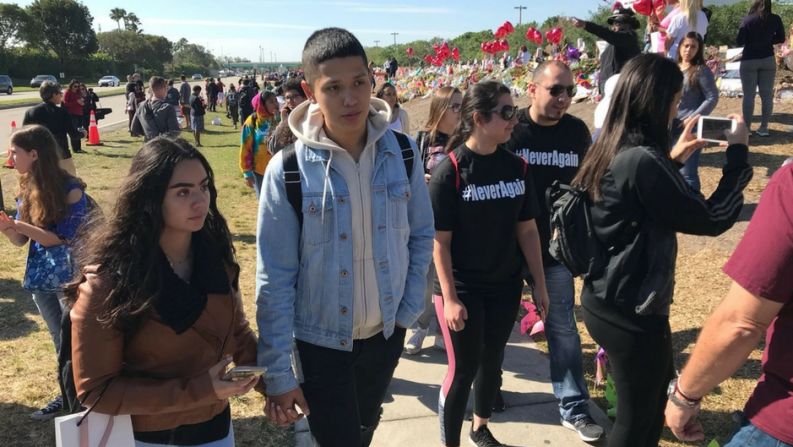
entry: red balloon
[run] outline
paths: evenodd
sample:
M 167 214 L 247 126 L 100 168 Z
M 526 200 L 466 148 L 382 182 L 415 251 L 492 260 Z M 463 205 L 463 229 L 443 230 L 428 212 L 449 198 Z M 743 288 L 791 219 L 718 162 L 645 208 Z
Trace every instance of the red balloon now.
M 642 15 L 649 16 L 653 9 L 653 0 L 636 0 L 631 4 L 631 8 L 637 13 Z
M 424 58 L 423 58 L 426 63 L 431 64 L 432 64 L 433 60 L 433 58 L 432 56 L 428 54 L 429 55 L 425 55 Z
M 451 51 L 447 42 L 445 42 L 441 45 L 440 50 L 440 56 L 443 58 L 447 58 L 451 56 Z
M 407 56 L 409 57 L 413 57 L 414 53 L 414 51 L 412 47 L 408 47 L 406 50 Z
M 501 39 L 506 36 L 506 31 L 503 26 L 500 26 L 494 34 L 495 38 L 497 39 Z
M 452 51 L 452 56 L 455 61 L 459 61 L 460 58 L 459 49 L 455 47 Z
M 507 34 L 510 34 L 514 32 L 514 26 L 509 21 L 505 21 L 503 25 L 502 23 L 502 27 L 506 30 Z
M 433 44 L 433 49 L 436 55 L 439 54 L 440 49 L 440 45 L 438 43 L 434 43 L 436 44 Z
M 509 51 L 510 47 L 508 41 L 506 40 L 502 40 L 500 43 L 500 47 L 501 51 Z
M 558 45 L 561 41 L 563 37 L 563 32 L 561 28 L 556 27 L 547 31 L 545 35 L 546 40 L 554 44 Z
M 526 38 L 530 41 L 531 41 L 537 44 L 537 45 L 541 45 L 543 41 L 542 33 L 539 31 L 534 27 L 529 27 L 527 30 L 526 34 Z

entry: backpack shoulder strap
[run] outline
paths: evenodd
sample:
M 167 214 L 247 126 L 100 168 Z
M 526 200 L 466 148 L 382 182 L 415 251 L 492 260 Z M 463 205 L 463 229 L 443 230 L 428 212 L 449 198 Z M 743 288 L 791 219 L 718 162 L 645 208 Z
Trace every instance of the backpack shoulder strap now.
M 282 157 L 283 165 L 283 174 L 286 192 L 288 201 L 295 211 L 302 232 L 302 224 L 303 220 L 302 209 L 302 196 L 301 177 L 299 169 L 295 146 L 284 148 Z
M 455 183 L 456 189 L 459 193 L 461 186 L 461 182 L 457 158 L 454 149 L 448 153 L 448 155 L 455 171 Z
M 412 179 L 410 178 L 413 171 L 413 165 L 415 156 L 411 145 L 408 137 L 404 134 L 400 132 L 396 131 L 392 131 L 394 134 L 398 142 L 400 147 L 403 160 L 405 167 L 408 180 Z

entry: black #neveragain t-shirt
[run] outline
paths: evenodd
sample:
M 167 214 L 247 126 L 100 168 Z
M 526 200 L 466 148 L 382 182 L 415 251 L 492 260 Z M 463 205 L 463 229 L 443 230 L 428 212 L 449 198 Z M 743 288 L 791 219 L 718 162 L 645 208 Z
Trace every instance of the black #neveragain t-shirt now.
M 545 196 L 547 189 L 557 180 L 563 184 L 570 184 L 577 172 L 591 143 L 591 136 L 585 122 L 566 113 L 557 124 L 552 126 L 542 126 L 531 120 L 527 109 L 522 109 L 518 116 L 519 121 L 513 131 L 511 139 L 506 145 L 506 149 L 522 157 L 529 165 L 540 210 L 537 220 L 538 229 L 542 246 L 543 263 L 547 267 L 559 264 L 548 252 L 550 237 L 550 211 Z
M 453 151 L 458 161 L 459 189 L 456 185 L 456 172 L 449 156 L 435 168 L 429 184 L 429 190 L 434 212 L 436 231 L 452 231 L 451 253 L 453 274 L 457 290 L 489 290 L 502 287 L 508 287 L 521 280 L 522 255 L 517 242 L 516 226 L 519 221 L 527 221 L 535 218 L 539 211 L 530 170 L 518 156 L 501 148 L 489 155 L 479 155 L 463 145 Z M 440 286 L 436 278 L 435 293 L 441 295 Z

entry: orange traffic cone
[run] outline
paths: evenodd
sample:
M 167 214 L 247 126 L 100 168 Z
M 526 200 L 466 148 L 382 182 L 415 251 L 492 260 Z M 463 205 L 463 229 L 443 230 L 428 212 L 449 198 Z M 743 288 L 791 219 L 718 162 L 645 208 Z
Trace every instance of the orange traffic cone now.
M 7 159 L 3 167 L 11 169 L 15 168 L 14 167 L 14 163 L 11 152 L 10 147 L 7 152 Z M 12 120 L 11 125 L 11 134 L 13 134 L 17 129 L 16 122 Z
M 88 141 L 88 145 L 91 146 L 101 145 L 99 133 L 94 111 L 92 110 L 90 113 L 90 119 Z

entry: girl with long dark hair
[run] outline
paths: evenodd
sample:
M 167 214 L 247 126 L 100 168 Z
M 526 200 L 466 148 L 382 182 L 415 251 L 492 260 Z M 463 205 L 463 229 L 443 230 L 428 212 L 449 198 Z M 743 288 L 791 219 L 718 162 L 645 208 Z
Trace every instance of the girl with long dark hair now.
M 684 76 L 681 101 L 678 107 L 677 118 L 683 120 L 693 116 L 705 116 L 710 114 L 718 103 L 719 93 L 712 71 L 705 65 L 704 52 L 704 43 L 701 36 L 695 32 L 689 32 L 680 43 L 678 55 L 678 65 Z M 696 150 L 689 156 L 680 172 L 688 184 L 697 191 L 701 190 L 698 170 L 701 150 Z
M 13 220 L 0 210 L 0 229 L 13 245 L 22 246 L 29 242 L 28 255 L 23 286 L 30 292 L 52 338 L 57 354 L 60 350 L 61 320 L 64 307 L 63 298 L 63 287 L 72 277 L 70 243 L 85 220 L 87 205 L 84 183 L 61 168 L 58 145 L 51 132 L 41 125 L 24 126 L 11 136 L 11 150 L 15 168 L 20 173 L 17 200 L 17 214 Z M 37 420 L 50 420 L 63 407 L 62 398 L 59 396 L 30 416 Z
M 184 140 L 159 137 L 147 142 L 133 159 L 128 176 L 122 182 L 115 207 L 105 223 L 93 231 L 78 255 L 83 276 L 67 291 L 72 304 L 72 355 L 78 400 L 104 414 L 131 414 L 137 447 L 172 445 L 225 447 L 234 445 L 228 397 L 245 394 L 259 381 L 255 376 L 234 382 L 223 380 L 223 373 L 232 360 L 238 365 L 256 365 L 256 339 L 246 320 L 239 291 L 239 270 L 226 221 L 219 211 L 213 171 L 201 153 Z
M 669 315 L 674 285 L 674 271 L 677 249 L 676 233 L 717 235 L 731 228 L 741 211 L 743 200 L 742 191 L 752 177 L 752 170 L 747 161 L 747 133 L 740 115 L 732 115 L 738 122 L 737 130 L 724 135 L 729 142 L 722 177 L 716 190 L 707 199 L 687 186 L 677 167 L 705 144 L 692 135 L 697 116 L 686 119 L 682 135 L 675 144 L 669 132 L 682 94 L 684 76 L 674 62 L 655 54 L 643 54 L 628 62 L 621 73 L 602 132 L 587 154 L 573 184 L 587 191 L 595 204 L 590 208 L 597 237 L 607 248 L 604 272 L 585 278 L 581 300 L 585 323 L 590 334 L 608 353 L 617 392 L 619 412 L 608 442 L 609 447 L 656 447 L 660 438 L 667 396 L 667 385 L 674 376 Z M 675 393 L 685 394 L 684 383 Z
M 434 301 L 444 337 L 450 367 L 442 386 L 439 401 L 442 444 L 451 447 L 459 446 L 465 408 L 472 383 L 474 387 L 474 418 L 469 440 L 476 446 L 500 446 L 487 426 L 500 384 L 503 353 L 516 318 L 522 293 L 521 256 L 525 258 L 535 282 L 536 297 L 542 310 L 548 307 L 538 232 L 534 218 L 539 212 L 533 181 L 526 163 L 518 156 L 500 147 L 509 140 L 517 119 L 515 106 L 509 89 L 499 82 L 488 81 L 475 84 L 466 92 L 461 105 L 461 120 L 448 143 L 448 156 L 435 169 L 430 180 L 429 187 L 435 218 L 436 233 L 433 256 L 437 274 Z
M 776 66 L 773 46 L 785 42 L 785 30 L 780 16 L 772 13 L 772 0 L 755 0 L 750 8 L 748 15 L 742 20 L 737 37 L 737 44 L 744 47 L 741 58 L 740 67 L 740 74 L 743 92 L 742 112 L 751 132 L 756 93 L 759 89 L 762 106 L 761 122 L 756 132 L 758 136 L 769 136 L 768 124 L 773 112 L 773 95 Z

